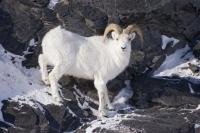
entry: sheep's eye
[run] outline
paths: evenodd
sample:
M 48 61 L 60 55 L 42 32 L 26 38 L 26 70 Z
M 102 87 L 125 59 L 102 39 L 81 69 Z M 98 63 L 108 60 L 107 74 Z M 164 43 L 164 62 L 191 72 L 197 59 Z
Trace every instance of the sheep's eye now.
M 128 38 L 129 41 L 131 41 L 131 38 Z
M 118 39 L 119 38 L 115 39 L 118 40 Z

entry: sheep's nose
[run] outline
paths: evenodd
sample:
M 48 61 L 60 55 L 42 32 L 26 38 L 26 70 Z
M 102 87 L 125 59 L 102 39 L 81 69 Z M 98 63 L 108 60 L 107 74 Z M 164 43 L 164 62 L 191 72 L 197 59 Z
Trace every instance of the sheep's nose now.
M 127 48 L 125 47 L 121 47 L 122 50 L 125 50 Z

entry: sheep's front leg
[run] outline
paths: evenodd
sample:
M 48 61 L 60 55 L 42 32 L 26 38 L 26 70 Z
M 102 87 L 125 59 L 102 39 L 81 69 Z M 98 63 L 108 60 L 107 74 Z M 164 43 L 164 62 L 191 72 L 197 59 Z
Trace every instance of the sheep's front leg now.
M 50 83 L 52 96 L 56 99 L 54 100 L 61 102 L 62 100 L 62 99 L 59 94 L 59 86 L 58 82 L 60 78 L 64 75 L 64 66 L 60 65 L 56 65 L 53 69 L 49 75 L 49 79 Z
M 98 92 L 99 102 L 99 113 L 100 117 L 102 116 L 106 116 L 107 110 L 108 108 L 106 107 L 110 105 L 107 104 L 110 104 L 109 97 L 108 99 L 108 94 L 106 84 L 107 83 L 102 80 L 96 79 L 95 78 L 94 84 Z
M 114 109 L 109 99 L 108 92 L 108 90 L 106 86 L 105 93 L 105 102 L 106 100 L 105 104 L 106 102 L 106 107 L 111 110 L 113 110 Z
M 47 85 L 49 85 L 48 73 L 47 68 L 47 62 L 43 54 L 40 54 L 38 59 L 38 63 L 39 63 L 41 73 L 43 82 Z

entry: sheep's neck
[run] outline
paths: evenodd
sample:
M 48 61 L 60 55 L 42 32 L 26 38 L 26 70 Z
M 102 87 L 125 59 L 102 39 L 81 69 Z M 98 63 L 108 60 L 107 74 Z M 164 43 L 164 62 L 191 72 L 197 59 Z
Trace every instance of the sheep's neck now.
M 120 49 L 110 49 L 109 51 L 111 55 L 110 58 L 111 62 L 114 62 L 115 66 L 116 67 L 120 69 L 124 70 L 127 65 L 129 64 L 130 54 L 131 50 L 126 49 L 128 50 L 124 52 Z

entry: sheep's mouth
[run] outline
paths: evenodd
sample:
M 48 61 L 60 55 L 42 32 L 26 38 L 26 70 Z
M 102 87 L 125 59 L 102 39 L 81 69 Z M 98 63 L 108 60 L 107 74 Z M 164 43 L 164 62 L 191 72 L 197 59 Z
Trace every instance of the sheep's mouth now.
M 121 47 L 122 51 L 124 52 L 126 49 L 126 47 Z

